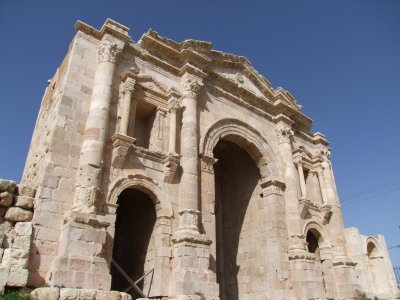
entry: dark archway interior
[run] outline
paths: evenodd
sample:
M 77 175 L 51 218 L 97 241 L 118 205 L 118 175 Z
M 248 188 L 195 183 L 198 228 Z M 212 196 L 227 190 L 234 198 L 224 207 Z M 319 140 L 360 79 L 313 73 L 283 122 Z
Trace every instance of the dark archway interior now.
M 308 244 L 308 251 L 311 253 L 316 253 L 317 249 L 319 248 L 318 239 L 311 231 L 310 229 L 307 233 L 306 237 L 306 241 Z
M 152 199 L 148 195 L 141 191 L 134 189 L 127 189 L 122 192 L 118 198 L 118 204 L 113 252 L 113 258 L 129 276 L 134 281 L 141 277 L 145 271 L 146 256 L 148 252 L 148 248 L 156 220 L 156 215 L 155 206 Z M 112 290 L 124 291 L 130 286 L 127 280 L 112 266 L 111 272 L 112 276 Z M 132 289 L 127 293 L 130 293 L 134 300 L 140 296 Z M 143 291 L 143 280 L 138 285 Z
M 239 288 L 244 285 L 243 278 L 245 273 L 249 273 L 253 272 L 251 268 L 251 261 L 257 254 L 250 255 L 251 249 L 251 243 L 255 240 L 256 222 L 249 222 L 249 211 L 257 210 L 258 201 L 256 201 L 260 196 L 256 188 L 260 177 L 260 173 L 254 162 L 246 151 L 234 143 L 222 140 L 216 145 L 213 156 L 219 160 L 214 166 L 215 174 L 216 200 L 217 264 L 217 279 L 220 286 L 220 300 L 238 300 L 241 295 L 247 293 Z

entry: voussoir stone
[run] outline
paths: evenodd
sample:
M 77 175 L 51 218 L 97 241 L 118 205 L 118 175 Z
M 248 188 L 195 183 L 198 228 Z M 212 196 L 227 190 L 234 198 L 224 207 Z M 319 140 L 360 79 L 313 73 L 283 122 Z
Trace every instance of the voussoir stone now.
M 32 220 L 33 213 L 31 211 L 17 207 L 10 207 L 7 211 L 4 218 L 9 221 L 16 222 L 24 222 Z

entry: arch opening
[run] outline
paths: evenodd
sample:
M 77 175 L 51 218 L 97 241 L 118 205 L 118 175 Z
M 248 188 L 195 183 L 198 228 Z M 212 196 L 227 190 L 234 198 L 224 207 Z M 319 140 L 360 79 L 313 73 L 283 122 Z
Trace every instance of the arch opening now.
M 123 191 L 118 197 L 117 204 L 114 245 L 112 254 L 113 260 L 117 262 L 134 282 L 144 274 L 154 268 L 155 252 L 155 245 L 154 230 L 157 217 L 156 214 L 156 208 L 153 199 L 146 193 L 138 189 L 128 188 Z M 131 286 L 113 265 L 111 269 L 112 281 L 112 290 L 124 291 Z M 150 276 L 137 284 L 146 295 L 151 293 L 152 277 Z M 130 293 L 133 299 L 141 298 L 132 288 L 127 292 Z
M 216 198 L 215 204 L 216 216 L 217 278 L 220 288 L 220 300 L 237 300 L 250 296 L 249 291 L 244 288 L 249 277 L 257 278 L 257 272 L 261 266 L 254 262 L 262 260 L 258 258 L 259 253 L 254 250 L 261 247 L 255 243 L 262 243 L 262 239 L 257 235 L 261 234 L 258 229 L 262 220 L 262 204 L 260 182 L 261 177 L 260 172 L 249 153 L 232 141 L 220 140 L 215 147 L 213 153 L 218 162 L 214 165 Z

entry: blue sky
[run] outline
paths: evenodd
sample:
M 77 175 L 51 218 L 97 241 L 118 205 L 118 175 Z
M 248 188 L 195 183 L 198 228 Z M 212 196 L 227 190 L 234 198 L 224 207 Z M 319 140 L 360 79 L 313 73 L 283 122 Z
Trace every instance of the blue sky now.
M 339 0 L 333 1 L 316 0 L 246 1 L 22 1 L 1 0 L 0 5 L 0 146 L 0 178 L 20 179 L 43 92 L 65 54 L 74 34 L 74 23 L 79 19 L 99 29 L 108 16 L 131 28 L 130 34 L 136 42 L 149 27 L 174 40 L 196 39 L 212 42 L 214 49 L 247 57 L 258 71 L 271 81 L 273 88 L 281 86 L 290 91 L 303 107 L 302 112 L 314 119 L 313 130 L 323 132 L 331 143 L 333 164 L 340 197 L 343 203 L 343 210 L 346 227 L 355 226 L 365 235 L 384 234 L 389 248 L 400 244 L 400 171 L 400 136 L 399 132 L 400 94 L 400 1 Z M 400 266 L 400 247 L 389 250 L 394 265 Z

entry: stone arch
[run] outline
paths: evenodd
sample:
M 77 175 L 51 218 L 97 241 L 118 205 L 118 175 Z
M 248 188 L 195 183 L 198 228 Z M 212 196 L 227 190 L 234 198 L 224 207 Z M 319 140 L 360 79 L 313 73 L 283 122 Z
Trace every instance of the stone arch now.
M 165 194 L 162 190 L 158 183 L 151 178 L 140 174 L 135 174 L 133 175 L 129 175 L 125 178 L 118 179 L 117 181 L 112 184 L 112 187 L 107 198 L 107 202 L 106 204 L 110 212 L 115 213 L 116 210 L 118 197 L 125 189 L 132 188 L 139 190 L 145 193 L 150 196 L 153 201 L 155 205 L 159 205 L 160 208 L 157 212 L 157 218 L 163 217 L 167 217 L 169 218 L 173 216 L 173 210 L 170 201 L 166 199 Z
M 221 139 L 227 140 L 235 143 L 246 150 L 259 168 L 262 178 L 269 176 L 279 180 L 281 177 L 276 157 L 272 149 L 262 135 L 254 128 L 241 120 L 232 118 L 223 118 L 208 127 L 200 140 L 199 149 L 200 155 L 206 159 L 213 158 L 213 149 Z
M 307 236 L 307 233 L 310 232 L 314 234 L 318 241 L 319 248 L 330 248 L 330 245 L 323 228 L 320 224 L 314 221 L 311 221 L 305 225 L 304 230 L 303 229 L 304 236 Z
M 369 237 L 366 239 L 365 246 L 365 252 L 369 258 L 372 254 L 375 257 L 379 257 L 380 251 L 379 244 L 374 237 Z

